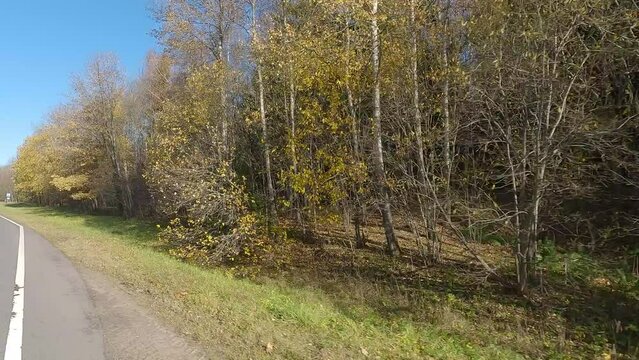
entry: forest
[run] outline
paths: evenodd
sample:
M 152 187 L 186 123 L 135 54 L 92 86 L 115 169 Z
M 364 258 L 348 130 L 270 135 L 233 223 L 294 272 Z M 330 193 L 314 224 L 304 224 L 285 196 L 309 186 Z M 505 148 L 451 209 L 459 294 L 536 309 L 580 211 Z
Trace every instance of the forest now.
M 139 78 L 127 79 L 115 54 L 98 54 L 79 75 L 71 79 L 71 95 L 20 148 L 12 167 L 15 190 L 22 201 L 153 221 L 172 256 L 201 265 L 250 269 L 255 263 L 276 268 L 309 261 L 361 277 L 358 261 L 374 255 L 380 268 L 361 270 L 394 286 L 419 287 L 430 279 L 424 271 L 447 271 L 441 287 L 464 283 L 464 294 L 488 287 L 494 296 L 515 298 L 533 308 L 559 308 L 566 319 L 582 318 L 555 294 L 587 291 L 581 301 L 605 293 L 608 302 L 599 309 L 607 321 L 555 332 L 552 339 L 566 347 L 588 342 L 585 358 L 607 349 L 618 356 L 639 356 L 639 117 L 639 4 L 632 0 L 164 0 L 149 10 L 158 23 L 154 34 L 163 50 L 149 53 Z M 600 273 L 581 258 L 604 260 L 609 266 Z M 548 355 L 532 351 L 532 357 Z

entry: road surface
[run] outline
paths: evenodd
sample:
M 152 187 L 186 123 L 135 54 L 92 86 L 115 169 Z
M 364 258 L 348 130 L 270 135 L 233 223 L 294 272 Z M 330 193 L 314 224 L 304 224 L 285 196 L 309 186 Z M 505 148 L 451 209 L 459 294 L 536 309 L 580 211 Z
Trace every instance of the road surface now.
M 9 360 L 34 360 L 57 359 L 100 360 L 105 358 L 103 338 L 100 322 L 82 277 L 67 259 L 47 241 L 29 229 L 0 216 L 0 359 Z
M 171 327 L 159 321 L 149 309 L 148 299 L 141 295 L 145 291 L 125 287 L 104 275 L 82 267 L 75 268 L 66 257 L 46 240 L 27 227 L 0 216 L 0 360 L 199 360 L 210 358 L 197 344 L 175 332 Z M 221 355 L 216 355 L 212 358 L 223 359 Z

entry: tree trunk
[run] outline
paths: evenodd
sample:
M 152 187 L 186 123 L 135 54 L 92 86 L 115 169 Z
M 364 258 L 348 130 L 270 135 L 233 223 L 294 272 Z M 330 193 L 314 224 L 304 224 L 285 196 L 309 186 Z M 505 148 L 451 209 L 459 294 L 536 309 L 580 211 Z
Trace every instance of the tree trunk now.
M 257 73 L 258 77 L 259 96 L 260 102 L 260 113 L 262 129 L 266 174 L 269 217 L 275 217 L 275 195 L 272 176 L 270 153 L 270 142 L 268 136 L 267 118 L 266 117 L 264 93 L 264 89 L 261 66 L 258 65 Z
M 126 218 L 132 217 L 132 194 L 125 171 L 126 171 L 120 161 L 116 139 L 114 133 L 115 133 L 113 121 L 112 119 L 109 130 L 109 134 L 105 136 L 105 143 L 107 152 L 109 155 L 112 165 L 113 179 L 116 192 L 116 198 L 120 212 Z M 111 119 L 114 117 L 111 114 Z
M 267 203 L 269 224 L 275 216 L 275 197 L 272 177 L 270 153 L 270 144 L 268 136 L 268 131 L 266 114 L 264 92 L 264 88 L 261 59 L 259 59 L 259 55 L 256 55 L 256 65 L 259 95 L 260 117 L 261 122 L 264 151 L 265 169 L 266 172 L 268 205 Z M 252 21 L 253 43 L 255 47 L 258 41 L 256 15 L 256 0 L 252 0 Z
M 359 162 L 361 158 L 360 153 L 360 149 L 359 130 L 360 132 L 359 120 L 355 109 L 352 91 L 350 85 L 350 58 L 351 52 L 350 19 L 347 18 L 345 32 L 346 30 L 347 62 L 346 68 L 347 70 L 347 79 L 346 86 L 348 107 L 351 118 L 352 146 L 353 156 L 354 160 Z M 363 210 L 358 190 L 354 185 L 351 190 L 355 209 L 355 213 L 353 217 L 354 225 L 354 232 L 356 248 L 364 248 L 366 245 L 366 241 L 362 231 Z
M 229 156 L 228 127 L 228 116 L 227 99 L 226 72 L 229 58 L 224 54 L 226 47 L 224 30 L 224 26 L 222 20 L 224 17 L 224 8 L 223 1 L 218 1 L 218 8 L 220 20 L 217 24 L 218 40 L 218 60 L 223 66 L 224 75 L 222 77 L 222 82 L 220 90 L 220 99 L 223 111 L 223 115 L 221 121 L 221 143 L 220 152 L 222 160 L 228 160 Z
M 292 78 L 292 69 L 290 69 L 291 78 L 289 81 L 289 95 L 290 117 L 291 143 L 291 151 L 293 170 L 294 175 L 298 175 L 298 168 L 296 142 L 296 138 L 295 97 L 295 87 L 294 82 Z M 302 218 L 300 209 L 301 203 L 299 196 L 293 191 L 293 199 L 292 205 L 294 208 L 296 220 L 298 224 L 302 224 Z
M 450 185 L 450 181 L 452 169 L 451 142 L 451 131 L 450 108 L 450 91 L 449 68 L 449 45 L 448 34 L 449 14 L 450 0 L 447 0 L 441 16 L 444 23 L 444 42 L 442 51 L 444 64 L 444 81 L 442 99 L 442 104 L 444 120 L 444 144 L 445 176 L 447 190 Z
M 417 0 L 411 0 L 412 49 L 411 54 L 412 66 L 411 70 L 413 83 L 413 104 L 415 128 L 416 136 L 420 186 L 425 186 L 426 169 L 424 155 L 424 149 L 422 127 L 422 117 L 420 109 L 419 83 L 418 72 L 418 46 L 416 16 L 416 12 Z
M 418 192 L 417 197 L 424 226 L 426 230 L 429 249 L 428 253 L 420 248 L 420 251 L 423 256 L 430 255 L 431 261 L 437 262 L 439 258 L 436 241 L 438 239 L 435 233 L 434 224 L 430 216 L 435 214 L 429 209 L 432 207 L 425 203 L 423 196 L 427 181 L 426 180 L 427 172 L 424 152 L 424 148 L 422 124 L 423 120 L 420 108 L 419 77 L 418 70 L 418 30 L 416 18 L 417 0 L 411 0 L 411 4 L 410 8 L 411 12 L 411 39 L 412 43 L 411 54 L 411 72 L 413 91 L 413 100 L 414 122 L 417 151 L 418 175 Z M 417 243 L 422 246 L 421 239 Z M 420 236 L 418 232 L 416 236 Z
M 392 256 L 399 255 L 400 249 L 395 235 L 390 200 L 390 191 L 387 183 L 385 170 L 382 138 L 381 119 L 381 94 L 380 71 L 380 50 L 379 31 L 377 17 L 379 0 L 372 0 L 372 9 L 371 13 L 372 17 L 371 31 L 372 39 L 372 59 L 374 83 L 374 89 L 373 100 L 374 112 L 373 123 L 375 142 L 375 159 L 376 163 L 375 170 L 377 186 L 380 193 L 379 206 L 383 222 L 387 245 L 387 252 Z

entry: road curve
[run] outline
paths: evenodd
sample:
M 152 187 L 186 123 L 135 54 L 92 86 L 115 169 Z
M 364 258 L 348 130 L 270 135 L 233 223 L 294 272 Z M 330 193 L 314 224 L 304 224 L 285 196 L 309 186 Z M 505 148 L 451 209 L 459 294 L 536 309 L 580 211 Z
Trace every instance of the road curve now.
M 104 350 L 103 337 L 100 322 L 81 276 L 65 256 L 47 241 L 28 228 L 24 227 L 24 272 L 23 305 L 17 300 L 14 306 L 14 294 L 18 294 L 16 284 L 16 273 L 21 271 L 18 265 L 20 236 L 20 226 L 0 216 L 0 359 L 9 360 L 104 360 Z M 16 315 L 21 309 L 24 315 L 22 325 Z

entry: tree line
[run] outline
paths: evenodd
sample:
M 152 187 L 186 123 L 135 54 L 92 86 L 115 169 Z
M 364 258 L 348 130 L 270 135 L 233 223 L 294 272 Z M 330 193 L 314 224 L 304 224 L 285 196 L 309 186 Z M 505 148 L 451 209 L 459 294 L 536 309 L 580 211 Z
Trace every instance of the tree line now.
M 2 196 L 2 200 L 4 200 L 7 193 L 13 194 L 13 174 L 11 166 L 8 165 L 4 166 L 0 166 L 0 195 Z
M 549 238 L 593 248 L 613 246 L 637 235 L 639 76 L 638 6 L 633 0 L 532 0 L 166 0 L 152 10 L 158 25 L 155 34 L 164 52 L 148 54 L 143 73 L 132 82 L 126 79 L 114 55 L 98 55 L 82 75 L 73 79 L 73 97 L 52 112 L 47 122 L 23 143 L 13 167 L 16 190 L 23 199 L 47 205 L 67 204 L 88 210 L 110 209 L 128 217 L 155 217 L 167 221 L 161 235 L 174 245 L 176 255 L 212 262 L 250 255 L 283 226 L 295 228 L 310 238 L 319 227 L 342 222 L 352 235 L 354 248 L 366 247 L 366 226 L 383 225 L 388 256 L 398 256 L 402 250 L 395 229 L 410 229 L 425 261 L 438 262 L 445 237 L 459 242 L 489 273 L 500 276 L 470 245 L 484 234 L 500 234 L 512 244 L 519 290 L 524 291 L 535 281 L 539 242 Z

